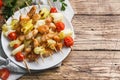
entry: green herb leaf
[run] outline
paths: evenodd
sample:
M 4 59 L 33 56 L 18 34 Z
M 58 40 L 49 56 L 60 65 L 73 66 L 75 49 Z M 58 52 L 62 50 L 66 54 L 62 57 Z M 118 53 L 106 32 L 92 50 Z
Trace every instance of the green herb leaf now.
M 64 2 L 66 0 L 59 0 L 60 2 Z
M 66 9 L 63 3 L 61 9 L 62 11 L 66 11 L 64 10 Z
M 53 2 L 56 2 L 58 0 L 53 0 Z
M 65 3 L 61 3 L 65 6 L 67 6 L 67 4 Z

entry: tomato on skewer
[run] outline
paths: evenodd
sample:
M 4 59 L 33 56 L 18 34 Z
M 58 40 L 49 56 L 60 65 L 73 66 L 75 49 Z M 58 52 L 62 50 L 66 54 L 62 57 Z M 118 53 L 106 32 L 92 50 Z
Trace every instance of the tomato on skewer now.
M 64 43 L 66 47 L 70 47 L 73 46 L 74 42 L 72 37 L 68 36 L 64 38 Z
M 51 7 L 50 12 L 51 13 L 57 13 L 57 9 L 55 7 Z
M 7 80 L 8 76 L 9 78 L 10 72 L 7 68 L 2 68 L 4 69 L 0 69 L 0 78 L 3 80 Z
M 65 26 L 63 22 L 57 22 L 55 23 L 56 29 L 58 32 L 59 32 L 63 30 L 64 30 Z
M 10 32 L 8 35 L 9 40 L 13 40 L 17 39 L 17 35 L 16 32 Z
M 24 54 L 23 56 L 22 52 L 17 52 L 19 53 L 16 53 L 15 57 L 16 61 L 19 61 L 20 62 L 24 60 Z

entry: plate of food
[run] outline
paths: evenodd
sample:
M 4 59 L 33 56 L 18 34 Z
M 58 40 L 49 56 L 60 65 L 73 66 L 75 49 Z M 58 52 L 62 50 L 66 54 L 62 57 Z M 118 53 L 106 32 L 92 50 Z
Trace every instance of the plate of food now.
M 23 63 L 25 62 L 29 68 L 29 69 L 34 70 L 41 70 L 50 68 L 58 64 L 66 58 L 69 54 L 71 50 L 71 46 L 73 46 L 74 40 L 73 42 L 74 36 L 74 31 L 72 25 L 66 18 L 62 13 L 55 8 L 54 7 L 50 8 L 49 6 L 45 5 L 33 5 L 35 6 L 31 6 L 23 8 L 15 12 L 13 16 L 9 18 L 6 22 L 2 27 L 2 31 L 1 38 L 2 47 L 5 53 L 10 60 L 16 64 L 21 67 L 26 68 L 26 65 Z

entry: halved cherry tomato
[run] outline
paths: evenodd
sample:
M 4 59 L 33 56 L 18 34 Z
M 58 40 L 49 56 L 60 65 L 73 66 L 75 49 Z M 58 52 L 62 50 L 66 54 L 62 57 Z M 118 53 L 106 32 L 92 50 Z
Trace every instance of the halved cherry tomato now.
M 50 13 L 57 13 L 57 9 L 54 7 L 53 7 L 50 9 Z
M 16 32 L 12 32 L 8 34 L 8 36 L 9 40 L 13 40 L 17 39 L 17 35 Z
M 63 22 L 57 22 L 55 23 L 56 27 L 56 30 L 59 32 L 63 30 L 64 30 L 65 26 Z
M 64 43 L 66 47 L 68 47 L 73 46 L 74 42 L 72 37 L 68 36 L 64 38 Z
M 20 62 L 24 60 L 24 54 L 23 56 L 22 52 L 18 52 L 15 56 L 16 61 L 19 61 Z
M 2 68 L 4 69 L 0 69 L 0 78 L 3 80 L 7 80 L 8 76 L 9 78 L 10 72 L 7 68 Z
M 2 0 L 0 0 L 0 8 L 1 8 L 3 4 Z
M 19 44 L 15 44 L 13 47 L 14 49 L 20 46 Z

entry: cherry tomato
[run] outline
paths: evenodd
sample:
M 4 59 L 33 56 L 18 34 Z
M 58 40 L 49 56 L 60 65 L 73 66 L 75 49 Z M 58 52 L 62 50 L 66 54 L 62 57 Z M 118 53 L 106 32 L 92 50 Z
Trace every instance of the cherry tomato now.
M 20 46 L 18 45 L 20 44 L 16 44 L 12 47 L 14 47 L 14 49 Z
M 1 8 L 3 4 L 2 0 L 0 0 L 0 8 Z
M 57 13 L 57 9 L 54 7 L 53 7 L 50 9 L 50 13 Z
M 12 32 L 8 34 L 8 36 L 9 40 L 13 40 L 17 39 L 17 35 L 16 32 Z
M 65 26 L 63 22 L 57 22 L 56 24 L 55 22 L 56 28 L 56 30 L 59 32 L 63 30 L 64 30 Z
M 24 60 L 24 54 L 23 56 L 22 52 L 18 52 L 15 56 L 16 61 L 19 61 L 20 62 Z
M 10 72 L 7 68 L 2 68 L 4 69 L 0 69 L 0 78 L 3 80 L 7 80 L 8 76 L 9 78 Z
M 66 47 L 68 47 L 73 46 L 74 42 L 72 37 L 68 36 L 64 38 L 64 43 Z

